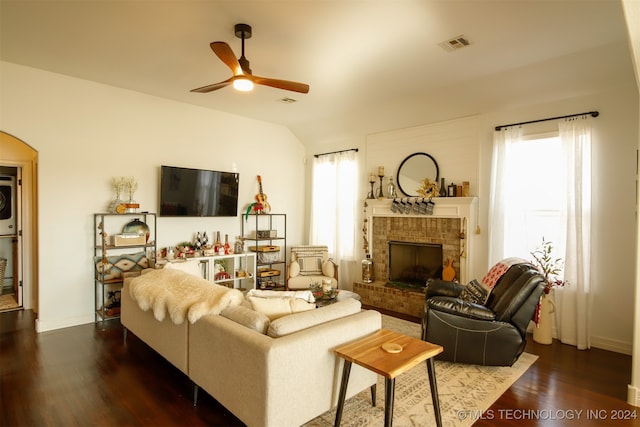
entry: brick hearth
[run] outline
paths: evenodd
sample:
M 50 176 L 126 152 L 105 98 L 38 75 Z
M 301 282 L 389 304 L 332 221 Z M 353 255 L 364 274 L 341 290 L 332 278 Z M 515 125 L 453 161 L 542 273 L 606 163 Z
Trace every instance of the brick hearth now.
M 370 283 L 354 282 L 354 291 L 361 296 L 362 302 L 365 305 L 388 310 L 417 317 L 422 318 L 424 302 L 424 293 L 402 289 L 394 288 L 385 286 L 385 282 L 374 282 Z

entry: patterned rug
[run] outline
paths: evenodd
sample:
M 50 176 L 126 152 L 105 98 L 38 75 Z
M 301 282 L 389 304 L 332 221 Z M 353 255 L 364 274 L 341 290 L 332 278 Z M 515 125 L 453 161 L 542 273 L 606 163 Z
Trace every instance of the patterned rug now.
M 538 358 L 533 355 L 524 352 L 512 367 L 490 367 L 435 361 L 435 367 L 442 421 L 445 427 L 468 427 L 505 392 Z M 425 364 L 420 364 L 396 378 L 393 425 L 397 427 L 420 427 L 436 425 Z M 384 424 L 384 378 L 379 376 L 377 388 L 377 407 L 371 407 L 370 393 L 368 389 L 346 401 L 340 426 L 349 427 L 380 426 Z M 383 327 L 416 337 L 420 337 L 420 325 L 388 316 L 383 315 Z M 303 427 L 324 427 L 333 426 L 335 418 L 335 408 L 308 423 Z

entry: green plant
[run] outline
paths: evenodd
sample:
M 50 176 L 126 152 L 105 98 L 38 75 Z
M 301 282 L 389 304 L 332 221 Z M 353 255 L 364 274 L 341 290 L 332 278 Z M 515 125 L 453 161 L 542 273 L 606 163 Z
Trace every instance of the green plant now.
M 560 258 L 555 258 L 552 256 L 553 246 L 550 241 L 546 241 L 543 236 L 541 246 L 530 253 L 533 256 L 534 260 L 533 264 L 536 265 L 544 277 L 545 283 L 544 293 L 547 295 L 554 286 L 565 286 L 565 281 L 560 278 L 564 268 L 564 261 Z

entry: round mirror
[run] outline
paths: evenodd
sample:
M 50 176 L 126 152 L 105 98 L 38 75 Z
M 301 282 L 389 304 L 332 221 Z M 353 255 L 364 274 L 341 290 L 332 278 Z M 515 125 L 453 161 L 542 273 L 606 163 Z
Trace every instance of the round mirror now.
M 434 183 L 438 183 L 439 173 L 438 165 L 435 160 L 431 155 L 424 153 L 414 153 L 403 160 L 398 170 L 397 179 L 397 183 L 400 190 L 407 196 L 417 196 L 417 190 L 422 187 L 423 181 L 426 177 Z

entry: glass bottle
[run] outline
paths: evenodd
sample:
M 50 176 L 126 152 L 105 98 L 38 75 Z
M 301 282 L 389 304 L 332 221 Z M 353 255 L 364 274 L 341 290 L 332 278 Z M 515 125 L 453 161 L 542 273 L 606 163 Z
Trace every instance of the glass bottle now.
M 396 193 L 396 189 L 393 181 L 393 177 L 390 176 L 389 178 L 389 182 L 387 187 L 388 197 L 389 198 L 393 199 L 396 198 L 397 194 Z
M 216 234 L 216 239 L 214 247 L 216 255 L 221 253 L 221 247 L 222 249 L 222 253 L 224 253 L 224 248 L 221 242 L 220 237 L 220 231 L 217 231 Z
M 228 234 L 225 234 L 224 252 L 225 254 L 229 254 L 231 253 L 231 249 L 228 238 Z
M 371 255 L 367 253 L 365 258 L 362 262 L 362 281 L 365 283 L 370 283 L 372 282 L 374 277 L 373 270 L 373 263 L 371 259 Z
M 439 193 L 439 196 L 442 197 L 447 197 L 447 190 L 445 186 L 445 179 L 443 178 L 441 178 Z
M 243 241 L 241 236 L 237 236 L 236 239 L 234 246 L 234 253 L 239 254 L 245 253 L 244 252 L 244 246 Z

